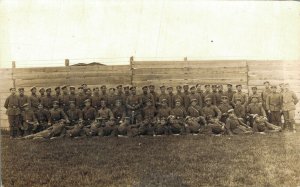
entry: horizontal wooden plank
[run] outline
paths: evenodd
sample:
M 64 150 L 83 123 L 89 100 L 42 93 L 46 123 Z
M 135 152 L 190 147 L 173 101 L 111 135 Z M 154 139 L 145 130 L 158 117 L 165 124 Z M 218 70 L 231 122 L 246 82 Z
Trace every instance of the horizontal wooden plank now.
M 223 74 L 217 73 L 215 74 L 174 74 L 161 74 L 143 75 L 135 75 L 134 74 L 133 79 L 139 81 L 146 80 L 165 79 L 213 79 L 211 80 L 220 79 L 224 79 L 229 80 L 233 79 L 234 80 L 238 79 L 240 81 L 246 81 L 247 77 L 245 74 Z
M 212 68 L 221 67 L 244 67 L 246 66 L 246 62 L 244 61 L 135 61 L 133 65 L 134 68 L 152 68 L 156 66 L 158 67 L 165 68 L 175 68 L 194 67 Z
M 141 68 L 135 69 L 133 70 L 133 74 L 170 74 L 177 73 L 198 73 L 196 74 L 208 73 L 212 72 L 213 73 L 245 73 L 245 75 L 247 71 L 246 67 L 242 67 L 242 68 L 235 67 L 229 68 L 230 67 L 218 68 L 162 68 L 158 67 L 154 68 L 154 67 L 152 68 Z

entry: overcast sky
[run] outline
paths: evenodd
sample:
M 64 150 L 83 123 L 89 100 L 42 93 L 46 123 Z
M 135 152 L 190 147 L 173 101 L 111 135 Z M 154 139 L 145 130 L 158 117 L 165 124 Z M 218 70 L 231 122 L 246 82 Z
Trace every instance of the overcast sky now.
M 15 60 L 19 66 L 35 66 L 64 65 L 63 59 L 68 58 L 73 62 L 84 62 L 101 61 L 112 64 L 127 63 L 130 56 L 134 56 L 140 59 L 150 60 L 163 59 L 182 59 L 186 56 L 191 59 L 300 59 L 300 2 L 266 2 L 255 1 L 251 2 L 223 1 L 204 2 L 179 0 L 175 1 L 167 0 L 162 1 L 140 0 L 124 1 L 68 0 L 22 0 L 18 1 L 10 0 L 0 0 L 0 67 L 11 67 L 11 61 Z

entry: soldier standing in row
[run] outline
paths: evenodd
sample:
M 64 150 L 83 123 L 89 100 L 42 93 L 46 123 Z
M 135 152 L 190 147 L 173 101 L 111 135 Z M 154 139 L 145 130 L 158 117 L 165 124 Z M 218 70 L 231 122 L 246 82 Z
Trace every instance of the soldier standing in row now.
M 236 85 L 237 91 L 233 96 L 232 101 L 233 104 L 236 105 L 236 100 L 239 99 L 241 100 L 241 104 L 245 106 L 246 106 L 248 102 L 248 98 L 246 94 L 242 92 L 242 85 Z
M 50 115 L 49 111 L 43 108 L 43 105 L 40 103 L 38 106 L 38 110 L 35 111 L 35 115 L 37 120 L 39 124 L 39 125 L 36 131 L 39 132 L 46 129 L 51 126 Z
M 149 85 L 149 93 L 153 96 L 154 104 L 153 102 L 154 107 L 158 107 L 157 104 L 159 102 L 158 99 L 159 95 L 155 92 L 155 86 L 153 85 Z
M 190 103 L 189 98 L 189 93 L 190 95 L 189 89 L 189 85 L 188 84 L 184 84 L 183 87 L 183 91 L 184 89 L 183 94 L 183 106 L 185 109 L 186 111 L 188 108 Z
M 266 107 L 267 111 L 271 116 L 271 123 L 276 125 L 278 126 L 282 126 L 281 122 L 282 104 L 282 94 L 278 93 L 277 92 L 277 87 L 275 86 L 271 86 L 271 88 L 272 92 L 267 96 L 266 103 Z
M 61 93 L 61 88 L 58 86 L 54 88 L 55 92 L 55 95 L 53 95 L 54 101 L 58 101 L 58 104 L 60 107 L 61 103 L 61 95 L 60 91 Z
M 117 88 L 117 92 L 115 98 L 115 99 L 112 104 L 111 107 L 113 108 L 115 104 L 116 99 L 117 100 L 120 100 L 122 105 L 124 106 L 126 101 L 125 98 L 125 96 L 123 92 L 123 88 L 122 85 L 119 85 L 115 88 Z
M 174 105 L 173 109 L 175 107 L 176 101 L 176 100 L 180 99 L 183 104 L 183 97 L 182 88 L 179 84 L 177 87 L 176 85 L 176 93 L 174 99 Z
M 261 94 L 260 96 L 257 92 L 257 87 L 255 86 L 251 88 L 252 90 L 252 94 L 253 95 L 249 96 L 249 99 L 248 104 L 250 104 L 253 96 L 258 98 L 258 102 L 261 103 L 262 103 L 262 99 Z
M 267 111 L 266 105 L 266 101 L 269 94 L 272 92 L 270 88 L 270 83 L 269 81 L 265 81 L 264 84 L 265 88 L 262 92 L 261 95 L 262 101 L 262 105 L 265 111 Z M 267 118 L 269 122 L 271 119 L 271 114 L 267 113 Z
M 151 102 L 154 103 L 154 99 L 152 94 L 148 93 L 148 86 L 143 86 L 142 89 L 142 94 L 140 95 L 142 102 L 142 110 L 146 105 L 146 103 L 149 99 L 153 101 Z
M 152 103 L 152 100 L 150 99 L 146 102 L 146 106 L 144 107 L 142 112 L 143 120 L 140 124 L 139 129 L 139 135 L 154 135 L 154 128 L 155 120 L 154 118 L 156 114 L 156 109 Z
M 284 117 L 284 123 L 285 121 L 284 128 L 285 129 L 289 127 L 295 133 L 296 133 L 295 118 L 295 113 L 296 107 L 294 106 L 298 103 L 298 99 L 296 95 L 293 91 L 290 90 L 289 85 L 290 84 L 285 84 L 285 90 L 282 95 L 283 99 L 282 109 Z
M 85 105 L 84 102 L 87 98 L 83 91 L 83 87 L 81 86 L 80 86 L 78 88 L 78 93 L 76 97 L 76 105 L 78 108 L 82 110 L 83 109 Z
M 167 89 L 169 97 L 169 101 L 168 105 L 170 108 L 174 108 L 175 104 L 175 96 L 173 92 L 173 88 L 174 87 L 170 86 L 168 87 L 167 88 Z
M 75 87 L 74 86 L 70 86 L 69 89 L 70 89 L 69 100 L 69 101 L 73 101 L 76 102 L 76 98 Z
M 10 133 L 10 138 L 14 138 L 21 135 L 20 128 L 20 116 L 19 118 L 20 112 L 20 101 L 16 95 L 16 89 L 14 88 L 10 88 L 11 95 L 6 99 L 4 106 L 7 110 L 6 111 L 7 116 L 8 114 L 8 118 Z
M 197 105 L 201 106 L 200 107 L 201 109 L 203 105 L 201 96 L 200 95 L 196 93 L 196 88 L 195 86 L 191 86 L 190 89 L 190 93 L 188 97 L 189 99 L 189 107 L 190 105 L 192 100 L 195 99 L 197 100 Z
M 235 94 L 235 91 L 232 90 L 232 84 L 227 84 L 227 90 L 224 94 L 228 97 L 229 103 L 230 105 L 234 106 L 232 102 L 233 95 Z
M 29 104 L 33 111 L 36 111 L 38 109 L 39 99 L 37 95 L 36 94 L 36 87 L 34 86 L 30 89 L 31 93 L 31 96 L 29 98 Z
M 99 92 L 99 88 L 98 87 L 94 87 L 93 90 L 93 94 L 91 98 L 91 105 L 98 111 L 100 109 L 101 105 L 101 97 Z
M 161 86 L 160 87 L 160 92 L 161 92 L 158 98 L 158 101 L 157 106 L 160 107 L 161 105 L 162 100 L 165 99 L 167 100 L 167 103 L 170 103 L 170 99 L 169 95 L 165 92 L 165 86 L 163 85 Z
M 65 113 L 68 111 L 69 107 L 69 103 L 70 99 L 67 86 L 65 85 L 61 87 L 63 94 L 62 92 L 61 99 L 61 103 L 60 103 L 62 108 Z
M 40 102 L 42 98 L 45 97 L 45 88 L 41 87 L 39 90 L 40 95 L 38 96 L 39 100 Z
M 19 95 L 18 95 L 20 102 L 20 106 L 22 106 L 26 103 L 29 103 L 29 97 L 25 95 L 24 94 L 24 88 L 20 88 L 18 89 L 19 91 Z
M 54 99 L 51 94 L 51 88 L 47 88 L 46 91 L 46 96 L 42 98 L 41 99 L 41 103 L 43 107 L 44 108 L 48 110 L 49 110 L 53 107 L 53 103 Z
M 130 118 L 130 123 L 133 124 L 140 122 L 142 119 L 141 112 L 140 114 L 140 109 L 142 106 L 142 101 L 141 97 L 136 94 L 136 88 L 137 87 L 133 86 L 129 89 L 131 90 L 131 95 L 128 97 L 126 102 L 127 114 L 126 116 Z
M 217 88 L 218 88 L 217 85 L 212 85 L 212 98 L 215 98 L 215 103 L 212 103 L 217 106 L 221 103 L 221 95 L 218 93 Z

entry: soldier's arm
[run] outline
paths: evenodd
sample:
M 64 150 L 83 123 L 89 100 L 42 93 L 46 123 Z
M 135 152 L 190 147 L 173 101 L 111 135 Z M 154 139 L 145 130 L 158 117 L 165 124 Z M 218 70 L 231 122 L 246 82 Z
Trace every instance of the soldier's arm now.
M 270 95 L 268 95 L 266 99 L 266 109 L 269 110 L 270 110 L 270 105 L 269 107 L 270 103 Z
M 263 107 L 261 105 L 260 109 L 261 107 L 261 112 L 264 117 L 266 117 L 266 113 Z
M 133 108 L 129 103 L 129 96 L 126 100 L 126 107 L 130 109 L 134 109 Z
M 83 119 L 83 115 L 81 110 L 79 108 L 78 111 L 79 120 L 82 120 Z
M 111 120 L 115 119 L 114 118 L 113 112 L 109 109 L 108 108 L 108 111 L 110 119 Z
M 235 96 L 236 98 L 235 94 L 233 94 L 231 102 L 234 107 L 235 105 Z
M 198 103 L 201 109 L 203 106 L 203 104 L 201 95 L 199 95 L 198 98 Z
M 7 110 L 8 108 L 9 100 L 9 96 L 5 101 L 4 106 Z
M 295 106 L 299 101 L 295 93 L 293 92 L 292 96 L 294 101 Z
M 230 121 L 231 120 L 227 119 L 225 125 L 225 127 L 229 135 L 232 136 L 233 134 L 230 128 L 231 124 L 230 125 Z
M 61 113 L 61 117 L 67 121 L 69 120 L 67 116 L 63 110 L 61 110 L 60 113 Z
M 221 119 L 222 114 L 220 110 L 219 111 L 218 107 L 215 106 L 214 109 L 217 114 L 217 118 L 220 119 Z

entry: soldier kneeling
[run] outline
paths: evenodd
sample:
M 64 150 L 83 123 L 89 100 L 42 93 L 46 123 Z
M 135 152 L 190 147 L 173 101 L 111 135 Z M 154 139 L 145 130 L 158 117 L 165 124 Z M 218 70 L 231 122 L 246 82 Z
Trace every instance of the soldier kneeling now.
M 146 106 L 143 110 L 142 115 L 144 120 L 139 124 L 139 135 L 154 135 L 154 133 L 155 119 L 154 119 L 156 111 L 155 107 L 152 104 L 152 100 L 150 99 L 146 102 Z
M 157 119 L 155 125 L 154 132 L 155 130 L 155 135 L 159 135 L 166 134 L 166 135 L 170 134 L 169 130 L 168 117 L 169 117 L 171 112 L 171 108 L 169 107 L 168 106 L 167 99 L 162 99 L 161 104 L 161 106 L 158 111 L 157 115 Z
M 109 136 L 109 135 L 113 136 L 117 136 L 117 127 L 115 124 L 114 120 L 114 116 L 112 112 L 109 108 L 106 107 L 106 103 L 105 100 L 101 100 L 101 107 L 98 111 L 97 121 L 98 120 L 99 120 L 100 126 L 98 131 L 98 135 L 101 136 Z
M 170 127 L 170 131 L 174 134 L 184 134 L 185 132 L 185 122 L 184 120 L 187 114 L 185 109 L 182 105 L 181 107 L 181 99 L 177 99 L 176 101 L 175 108 L 174 107 L 171 111 L 171 115 L 169 117 Z
M 24 132 L 24 136 L 30 135 L 30 134 L 34 133 L 38 126 L 39 125 L 34 113 L 29 107 L 28 103 L 26 103 L 22 106 L 23 110 L 21 114 L 22 118 L 23 125 L 22 123 L 21 130 L 25 131 Z

